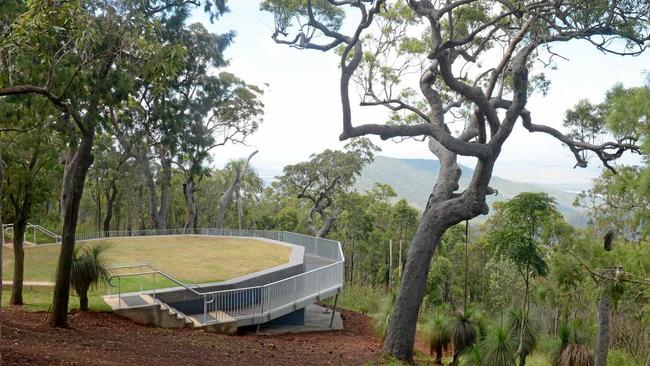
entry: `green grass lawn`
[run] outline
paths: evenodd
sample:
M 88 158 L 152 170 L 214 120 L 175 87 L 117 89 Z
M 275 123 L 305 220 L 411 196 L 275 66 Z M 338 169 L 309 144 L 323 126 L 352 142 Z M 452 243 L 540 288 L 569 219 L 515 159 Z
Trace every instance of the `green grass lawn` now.
M 50 290 L 34 290 L 24 289 L 23 296 L 24 304 L 22 308 L 27 311 L 48 311 L 52 302 L 53 292 Z M 103 301 L 102 296 L 106 293 L 101 289 L 89 292 L 89 309 L 92 311 L 111 311 L 111 307 Z M 69 302 L 69 310 L 75 310 L 79 308 L 79 298 L 72 290 Z M 8 306 L 11 293 L 11 290 L 3 290 L 2 297 L 2 306 L 4 307 Z
M 179 236 L 169 237 L 158 237 L 119 238 L 85 242 L 81 242 L 76 245 L 107 245 L 106 260 L 110 266 L 148 263 L 186 283 L 202 283 L 226 280 L 288 262 L 291 248 L 254 239 Z M 56 245 L 25 247 L 25 281 L 54 281 L 60 246 Z M 141 288 L 148 289 L 153 287 L 154 278 L 150 275 L 142 277 L 125 277 L 119 281 L 122 292 L 136 291 Z M 12 281 L 14 261 L 12 248 L 3 247 L 3 279 Z M 26 291 L 26 302 L 50 304 L 51 291 Z M 172 282 L 156 275 L 156 288 L 178 286 Z M 96 299 L 101 302 L 99 295 L 107 294 L 106 288 L 95 291 Z M 130 273 L 140 271 L 137 269 L 119 271 L 122 273 Z M 118 286 L 118 281 L 114 280 L 113 285 Z M 146 267 L 142 271 L 150 271 Z M 110 290 L 116 292 L 117 287 Z M 71 304 L 77 303 L 71 299 Z

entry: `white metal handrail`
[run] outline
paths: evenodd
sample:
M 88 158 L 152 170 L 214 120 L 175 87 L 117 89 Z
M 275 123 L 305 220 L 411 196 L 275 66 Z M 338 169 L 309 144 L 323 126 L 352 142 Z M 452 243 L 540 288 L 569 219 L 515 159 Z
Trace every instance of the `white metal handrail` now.
M 113 269 L 138 268 L 148 268 L 152 271 L 112 275 L 109 281 L 110 285 L 114 278 L 118 278 L 118 300 L 121 305 L 121 291 L 119 278 L 129 276 L 143 276 L 152 275 L 154 280 L 153 296 L 155 302 L 155 275 L 158 274 L 190 291 L 203 300 L 203 324 L 252 318 L 271 318 L 273 312 L 288 308 L 310 299 L 318 299 L 322 294 L 341 289 L 344 284 L 344 258 L 341 245 L 337 241 L 288 232 L 252 230 L 208 229 L 180 229 L 116 231 L 76 235 L 77 240 L 93 240 L 111 237 L 185 235 L 251 237 L 265 238 L 303 246 L 307 255 L 329 260 L 333 263 L 312 270 L 261 286 L 205 292 L 200 292 L 197 284 L 186 284 L 148 264 L 141 264 L 113 267 Z
M 33 243 L 36 244 L 36 233 L 37 231 L 53 239 L 57 243 L 61 242 L 62 238 L 61 236 L 46 228 L 40 225 L 35 224 L 27 223 L 26 230 L 33 229 Z M 10 230 L 13 232 L 14 228 L 12 223 L 2 224 L 3 236 L 5 230 Z M 4 235 L 3 238 L 4 241 Z

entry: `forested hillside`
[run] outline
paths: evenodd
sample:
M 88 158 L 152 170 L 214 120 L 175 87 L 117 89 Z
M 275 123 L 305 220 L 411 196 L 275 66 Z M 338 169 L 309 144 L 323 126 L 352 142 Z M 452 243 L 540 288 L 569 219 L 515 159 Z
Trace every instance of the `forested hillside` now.
M 364 168 L 356 184 L 356 188 L 362 191 L 366 191 L 372 188 L 375 183 L 387 184 L 394 188 L 398 196 L 405 199 L 416 208 L 423 209 L 438 175 L 440 167 L 439 161 L 433 159 L 401 159 L 382 156 L 377 156 L 373 162 Z M 544 192 L 555 198 L 559 209 L 570 223 L 577 226 L 584 226 L 587 220 L 586 213 L 573 205 L 578 194 L 561 189 L 560 183 L 553 188 L 547 186 L 514 181 L 493 176 L 490 185 L 498 191 L 498 195 L 487 197 L 490 205 L 495 202 L 509 199 L 522 192 Z M 461 190 L 467 188 L 473 172 L 471 168 L 461 165 L 462 174 L 459 182 Z M 480 221 L 485 217 L 480 217 L 476 219 Z

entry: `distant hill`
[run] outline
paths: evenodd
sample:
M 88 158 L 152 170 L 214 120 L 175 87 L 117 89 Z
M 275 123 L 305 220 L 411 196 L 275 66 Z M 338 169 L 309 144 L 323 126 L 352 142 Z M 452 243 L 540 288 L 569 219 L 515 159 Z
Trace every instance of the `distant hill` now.
M 363 191 L 371 190 L 375 182 L 388 184 L 395 190 L 399 197 L 406 199 L 410 204 L 418 208 L 423 209 L 430 194 L 440 169 L 440 165 L 437 160 L 419 159 L 400 159 L 381 156 L 376 156 L 374 162 L 364 168 L 357 182 L 356 189 Z M 546 186 L 513 181 L 493 176 L 490 185 L 499 192 L 497 196 L 491 196 L 487 199 L 489 204 L 495 201 L 507 200 L 522 192 L 546 192 L 557 200 L 559 209 L 570 223 L 576 226 L 584 226 L 586 219 L 584 213 L 572 206 L 576 194 L 573 186 L 563 190 L 561 185 Z M 472 169 L 461 165 L 462 174 L 459 185 L 463 189 L 467 187 L 473 173 Z

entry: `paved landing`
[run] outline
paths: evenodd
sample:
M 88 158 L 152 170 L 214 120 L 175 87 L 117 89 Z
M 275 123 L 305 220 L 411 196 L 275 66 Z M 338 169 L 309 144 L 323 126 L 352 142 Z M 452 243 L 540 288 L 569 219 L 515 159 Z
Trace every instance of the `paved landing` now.
M 322 267 L 335 263 L 334 261 L 311 256 L 305 254 L 304 259 L 305 271 L 309 271 Z
M 106 303 L 111 306 L 111 309 L 136 307 L 150 305 L 155 304 L 154 299 L 147 295 L 134 294 L 132 295 L 122 295 L 120 299 L 117 295 L 104 296 L 103 298 Z
M 264 324 L 260 326 L 259 333 L 266 334 L 300 333 L 305 332 L 329 331 L 336 330 L 344 330 L 343 323 L 340 313 L 336 312 L 334 316 L 334 321 L 331 328 L 329 325 L 331 320 L 332 312 L 331 310 L 316 304 L 312 304 L 305 308 L 305 325 L 286 325 Z

